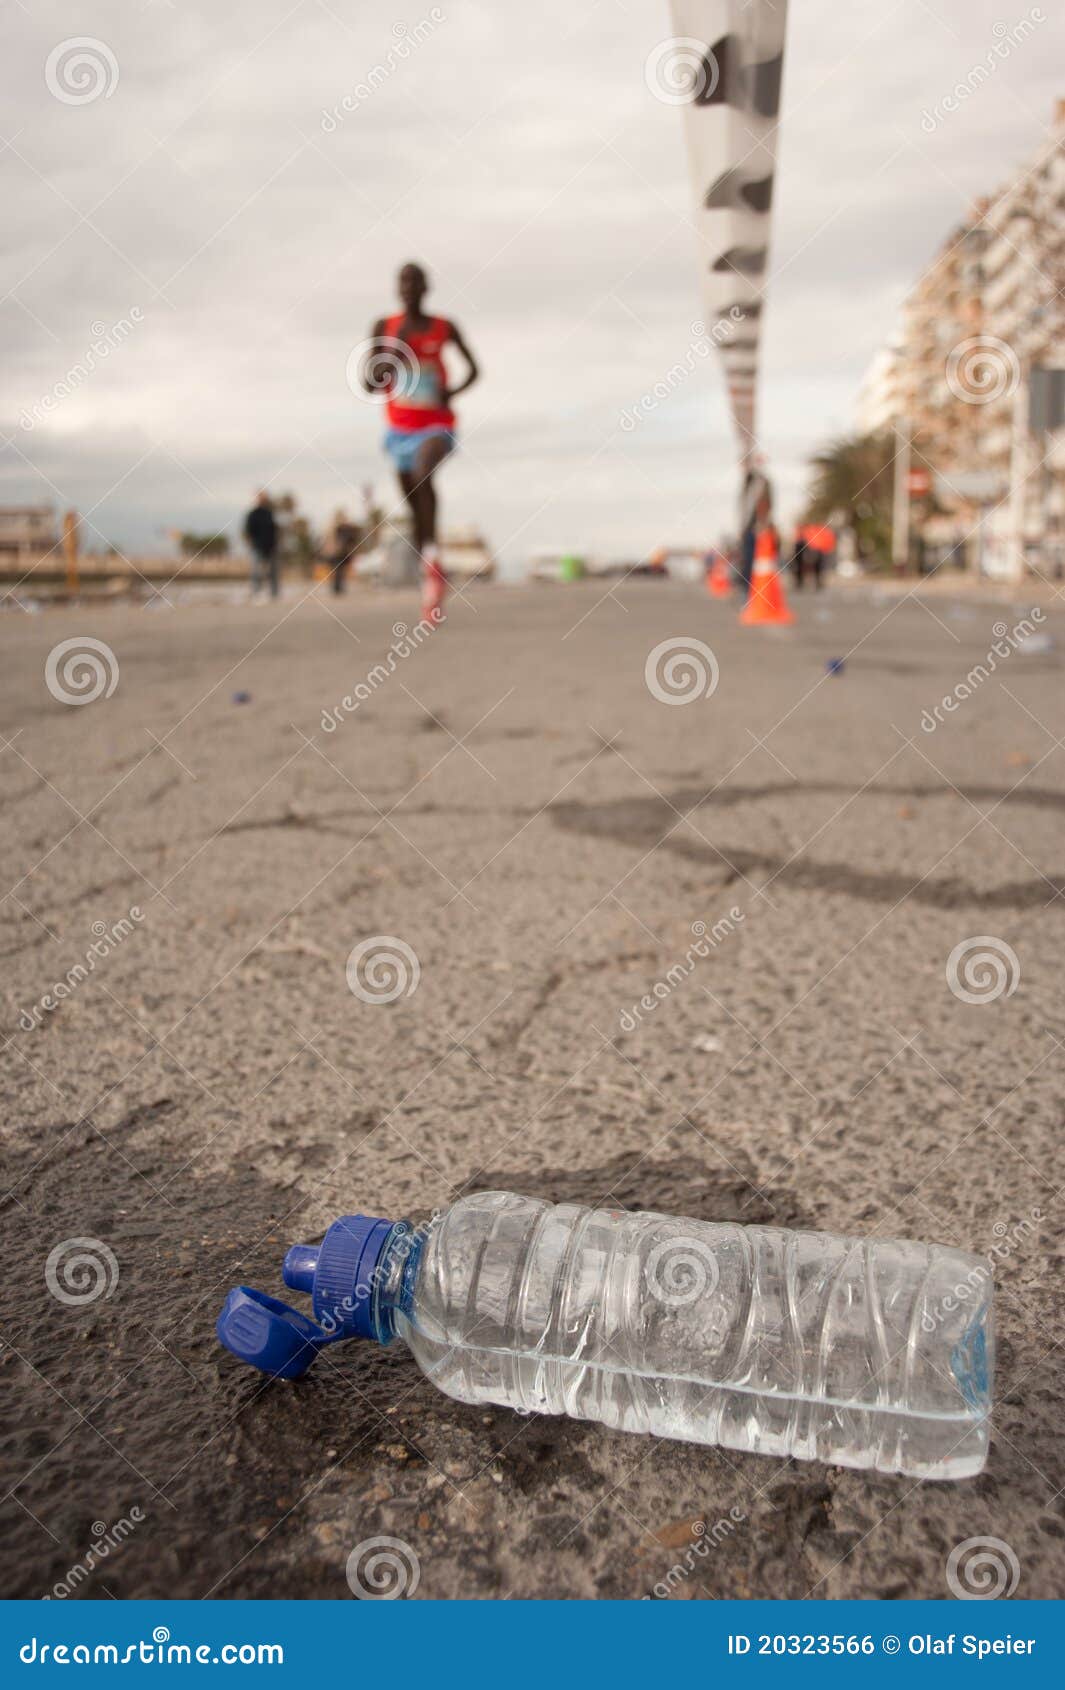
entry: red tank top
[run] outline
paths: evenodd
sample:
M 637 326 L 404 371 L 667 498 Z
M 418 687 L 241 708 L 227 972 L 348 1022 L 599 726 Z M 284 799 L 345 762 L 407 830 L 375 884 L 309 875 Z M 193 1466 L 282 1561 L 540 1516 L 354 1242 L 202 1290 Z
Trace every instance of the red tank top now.
M 405 322 L 405 312 L 384 319 L 384 335 L 393 339 L 401 339 L 414 355 L 417 367 L 413 378 L 401 377 L 395 397 L 389 396 L 387 403 L 387 416 L 390 426 L 407 431 L 433 427 L 454 427 L 454 414 L 444 399 L 448 381 L 441 353 L 452 334 L 452 326 L 447 319 L 440 317 L 430 319 L 426 328 L 400 334 Z

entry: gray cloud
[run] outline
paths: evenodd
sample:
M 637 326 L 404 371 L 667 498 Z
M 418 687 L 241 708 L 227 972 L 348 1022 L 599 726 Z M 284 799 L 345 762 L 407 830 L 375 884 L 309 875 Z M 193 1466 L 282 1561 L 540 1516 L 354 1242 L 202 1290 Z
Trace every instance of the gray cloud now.
M 465 449 L 442 480 L 448 520 L 477 521 L 514 562 L 536 544 L 557 542 L 626 554 L 664 540 L 705 542 L 730 525 L 734 472 L 723 385 L 708 357 L 628 434 L 617 419 L 683 357 L 701 308 L 679 113 L 651 98 L 642 79 L 646 53 L 669 32 L 668 8 L 545 2 L 532 9 L 457 0 L 398 13 L 420 45 L 397 33 L 394 8 L 319 0 L 133 6 L 97 0 L 89 11 L 65 3 L 12 20 L 21 34 L 8 61 L 3 167 L 8 248 L 0 323 L 5 386 L 0 498 L 51 498 L 89 510 L 100 537 L 155 550 L 169 527 L 232 525 L 259 482 L 296 490 L 318 518 L 370 477 L 388 491 L 379 415 L 345 386 L 346 355 L 391 301 L 393 271 L 408 256 L 422 257 L 435 275 L 434 305 L 460 321 L 484 364 L 485 379 L 460 408 Z M 993 47 L 995 21 L 1012 25 L 1032 9 L 944 0 L 873 9 L 793 0 L 768 296 L 761 429 L 786 505 L 800 495 L 807 453 L 827 433 L 850 426 L 856 386 L 908 287 L 974 196 L 1006 178 L 1041 138 L 1050 115 L 1065 27 L 1051 16 L 931 135 L 920 120 Z M 44 62 L 59 41 L 89 33 L 108 44 L 120 70 L 112 95 L 81 106 L 57 100 L 45 85 Z M 31 430 L 17 423 L 134 306 L 144 318 Z

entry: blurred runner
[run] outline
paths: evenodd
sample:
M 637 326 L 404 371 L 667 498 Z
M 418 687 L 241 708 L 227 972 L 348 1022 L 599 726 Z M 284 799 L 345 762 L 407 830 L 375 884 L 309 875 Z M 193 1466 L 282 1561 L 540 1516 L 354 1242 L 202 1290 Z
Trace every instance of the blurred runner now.
M 800 543 L 803 549 L 801 566 L 796 562 L 797 585 L 802 587 L 804 576 L 808 573 L 812 575 L 815 587 L 819 590 L 823 584 L 823 573 L 825 565 L 835 548 L 835 535 L 832 529 L 822 524 L 807 523 L 798 530 L 796 538 L 796 558 Z
M 279 546 L 280 532 L 269 495 L 264 491 L 258 494 L 255 506 L 246 515 L 243 532 L 252 554 L 251 590 L 253 598 L 259 593 L 265 574 L 269 580 L 271 596 L 275 598 L 279 595 Z
M 368 391 L 387 393 L 387 424 L 383 445 L 393 462 L 413 523 L 413 543 L 422 560 L 423 578 L 422 616 L 439 622 L 447 585 L 437 544 L 437 507 L 432 475 L 457 444 L 452 399 L 470 387 L 480 374 L 476 363 L 454 322 L 425 313 L 424 302 L 429 286 L 426 272 L 419 264 L 406 263 L 398 274 L 398 290 L 403 310 L 374 324 L 365 380 Z M 457 385 L 450 386 L 442 352 L 451 343 L 466 361 L 466 374 Z
M 331 584 L 335 595 L 344 592 L 349 563 L 358 549 L 362 539 L 361 530 L 349 517 L 345 510 L 337 509 L 324 539 L 322 555 L 331 568 Z

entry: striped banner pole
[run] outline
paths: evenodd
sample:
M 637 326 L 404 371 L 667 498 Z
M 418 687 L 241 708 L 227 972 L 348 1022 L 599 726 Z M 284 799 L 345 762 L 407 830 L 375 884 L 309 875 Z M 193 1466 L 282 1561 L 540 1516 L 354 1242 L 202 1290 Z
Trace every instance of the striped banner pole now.
M 664 87 L 673 86 L 682 111 L 691 169 L 707 331 L 722 359 L 743 476 L 755 471 L 759 354 L 766 281 L 788 0 L 670 0 L 675 38 L 662 45 L 656 74 Z

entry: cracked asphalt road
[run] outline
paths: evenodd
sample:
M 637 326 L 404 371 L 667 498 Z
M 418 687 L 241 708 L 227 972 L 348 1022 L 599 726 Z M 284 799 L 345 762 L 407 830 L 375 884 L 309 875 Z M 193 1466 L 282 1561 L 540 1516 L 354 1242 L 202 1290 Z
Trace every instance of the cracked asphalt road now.
M 793 633 L 746 631 L 694 588 L 634 581 L 614 589 L 484 589 L 455 604 L 448 622 L 327 732 L 322 719 L 380 664 L 416 611 L 411 596 L 366 594 L 273 607 L 189 604 L 170 612 L 88 607 L 0 621 L 4 1150 L 8 1260 L 2 1291 L 3 1593 L 132 1596 L 350 1596 L 344 1569 L 351 1549 L 377 1535 L 401 1539 L 418 1559 L 417 1597 L 639 1597 L 663 1586 L 704 1522 L 714 1547 L 668 1588 L 672 1598 L 946 1596 L 945 1559 L 960 1541 L 993 1536 L 1017 1556 L 1016 1597 L 1056 1595 L 1063 1575 L 1061 1225 L 1065 757 L 1061 746 L 1065 615 L 1047 609 L 1056 650 L 1008 658 L 931 734 L 920 719 L 986 656 L 1002 605 L 841 589 L 805 603 Z M 279 1293 L 283 1250 L 349 1210 L 421 1217 L 473 1186 L 841 1232 L 940 1240 L 998 1256 L 999 1399 L 992 1456 L 979 1480 L 940 1486 L 637 1439 L 584 1424 L 468 1409 L 439 1395 L 398 1348 L 338 1347 L 298 1386 L 265 1382 L 220 1352 L 212 1326 L 225 1289 L 240 1280 Z M 709 643 L 721 668 L 716 692 L 679 708 L 657 701 L 644 680 L 649 651 L 679 636 Z M 418 959 L 417 990 L 386 1005 L 359 1001 L 345 981 L 352 946 L 377 934 L 401 939 Z M 119 669 L 113 694 L 73 708 L 48 692 L 45 659 L 61 639 L 106 641 Z M 978 935 L 999 945 L 1012 990 L 967 1003 L 947 985 L 948 957 Z M 48 1288 L 48 1259 L 72 1238 L 103 1244 L 100 1296 L 65 1302 Z M 649 1012 L 638 1004 L 690 950 L 693 923 L 724 921 L 719 943 Z M 133 1508 L 144 1517 L 89 1575 L 67 1576 Z M 80 963 L 84 973 L 52 1012 L 40 1001 Z

